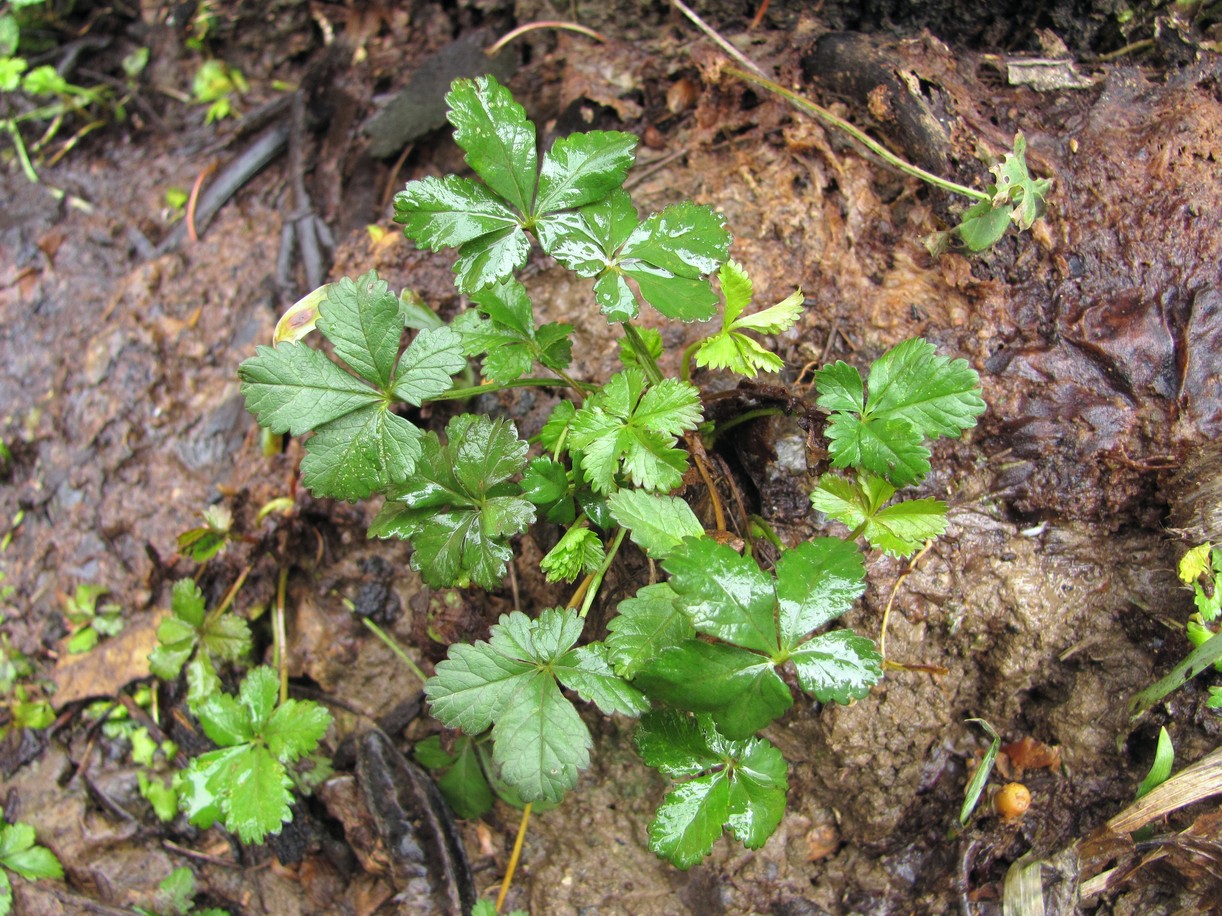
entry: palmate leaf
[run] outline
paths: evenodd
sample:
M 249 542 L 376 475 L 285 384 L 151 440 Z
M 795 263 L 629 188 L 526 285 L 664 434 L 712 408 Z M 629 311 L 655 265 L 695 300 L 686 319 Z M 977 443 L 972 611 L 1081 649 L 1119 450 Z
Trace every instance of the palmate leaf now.
M 406 236 L 432 251 L 445 247 L 459 247 L 456 282 L 461 292 L 471 294 L 505 280 L 526 262 L 530 246 L 527 230 L 544 236 L 554 224 L 563 223 L 569 210 L 598 201 L 620 186 L 633 162 L 637 138 L 626 133 L 602 131 L 574 134 L 556 141 L 539 166 L 535 126 L 505 87 L 490 76 L 456 80 L 446 98 L 457 144 L 464 149 L 468 163 L 485 184 L 453 176 L 412 181 L 395 198 L 395 220 L 403 224 Z
M 482 317 L 475 311 L 464 312 L 452 324 L 463 340 L 464 353 L 469 356 L 484 356 L 484 373 L 492 382 L 507 383 L 525 375 L 536 362 L 550 369 L 566 369 L 571 361 L 571 324 L 547 323 L 536 330 L 530 300 L 523 285 L 514 278 L 505 282 L 488 288 L 473 296 L 472 301 L 487 318 Z
M 196 708 L 202 728 L 219 749 L 196 757 L 184 772 L 180 790 L 180 805 L 192 824 L 206 828 L 219 819 L 245 843 L 262 843 L 268 834 L 276 834 L 291 817 L 292 783 L 286 765 L 314 751 L 332 721 L 329 711 L 313 701 L 290 700 L 278 706 L 279 679 L 272 668 L 260 667 L 247 674 L 236 697 L 222 693 L 209 696 Z
M 466 363 L 457 333 L 447 328 L 421 331 L 400 358 L 398 350 L 405 324 L 398 298 L 389 293 L 387 285 L 372 271 L 355 280 L 345 279 L 329 286 L 326 299 L 320 303 L 317 324 L 351 372 L 300 341 L 258 348 L 256 356 L 243 362 L 238 371 L 248 410 L 269 430 L 300 436 L 313 430 L 301 467 L 305 484 L 317 496 L 357 500 L 407 480 L 420 453 L 418 428 L 389 411 L 394 399 L 416 404 L 443 393 Z
M 250 650 L 251 635 L 247 621 L 229 612 L 208 622 L 203 594 L 192 579 L 182 579 L 175 582 L 172 590 L 171 615 L 162 620 L 157 629 L 158 646 L 149 654 L 150 670 L 154 675 L 164 680 L 170 680 L 177 677 L 198 646 L 202 644 L 208 653 L 228 661 L 235 661 Z
M 643 663 L 634 679 L 650 696 L 684 709 L 710 713 L 722 733 L 735 739 L 748 737 L 793 705 L 792 695 L 776 669 L 792 661 L 803 688 L 820 700 L 843 702 L 862 697 L 881 677 L 881 660 L 870 641 L 842 629 L 811 638 L 809 632 L 845 613 L 864 589 L 864 566 L 855 546 L 833 538 L 814 539 L 782 553 L 773 578 L 751 561 L 712 539 L 688 539 L 664 561 L 675 603 L 687 616 L 697 632 L 721 641 L 687 638 L 664 649 Z
M 9 870 L 30 881 L 46 878 L 63 878 L 64 872 L 58 859 L 48 848 L 36 845 L 36 833 L 33 827 L 24 823 L 6 823 L 0 818 L 0 875 L 4 875 L 5 883 L 0 886 L 0 904 L 4 903 L 6 891 L 12 897 L 4 870 Z
M 800 290 L 772 307 L 751 315 L 742 315 L 752 298 L 753 286 L 741 264 L 731 260 L 723 264 L 718 274 L 724 300 L 722 329 L 702 342 L 695 355 L 696 365 L 716 369 L 726 369 L 752 378 L 760 371 L 777 372 L 785 365 L 779 357 L 762 347 L 759 342 L 740 333 L 746 329 L 774 335 L 787 330 L 801 315 L 803 297 Z
M 926 438 L 955 437 L 974 425 L 986 406 L 980 395 L 978 374 L 962 359 L 952 361 L 936 354 L 932 343 L 912 338 L 887 351 L 871 368 L 868 396 L 863 396 L 864 386 L 857 370 L 840 361 L 817 372 L 818 405 L 832 414 L 827 429 L 833 467 L 860 467 L 900 487 L 918 482 L 929 472 L 929 450 L 922 444 Z
M 512 423 L 466 413 L 455 417 L 447 424 L 445 445 L 431 432 L 422 437 L 422 453 L 411 481 L 395 490 L 369 528 L 369 537 L 400 537 L 413 543 L 412 565 L 432 587 L 466 586 L 472 582 L 489 589 L 499 586 L 511 555 L 507 539 L 525 530 L 535 518 L 535 507 L 521 496 L 521 487 L 508 479 L 524 469 L 527 444 L 519 439 Z
M 591 737 L 575 708 L 559 691 L 562 683 L 607 712 L 637 714 L 648 707 L 638 690 L 617 677 L 605 659 L 602 647 L 573 648 L 583 626 L 575 611 L 558 608 L 544 610 L 536 621 L 517 611 L 501 617 L 486 642 L 451 646 L 448 658 L 439 664 L 424 688 L 433 715 L 448 726 L 475 735 L 492 727 L 493 758 L 502 779 L 518 792 L 523 802 L 557 801 L 576 784 L 578 772 L 587 766 Z
M 780 752 L 764 739 L 729 740 L 718 734 L 710 717 L 668 710 L 644 715 L 635 740 L 645 762 L 672 777 L 694 777 L 677 785 L 665 798 L 649 828 L 650 848 L 683 870 L 701 862 L 726 828 L 748 848 L 761 848 L 775 830 L 784 814 L 788 770 Z
M 595 293 L 601 308 L 610 320 L 625 321 L 637 316 L 637 301 L 625 278 L 634 279 L 642 297 L 665 316 L 686 321 L 709 319 L 716 311 L 716 298 L 706 278 L 726 260 L 730 239 L 724 219 L 712 209 L 689 202 L 672 205 L 638 223 L 636 210 L 626 192 L 614 191 L 606 199 L 581 209 L 577 214 L 539 226 L 539 239 L 545 251 L 578 275 L 596 278 Z
M 823 475 L 811 496 L 812 506 L 846 525 L 854 531 L 859 529 L 872 546 L 895 556 L 908 556 L 920 548 L 925 542 L 942 534 L 946 527 L 946 504 L 936 499 L 925 498 L 886 505 L 895 492 L 895 488 L 882 478 L 864 471 L 858 473 L 856 482 L 833 472 Z
M 583 453 L 583 476 L 597 494 L 605 494 L 617 489 L 616 475 L 622 471 L 637 486 L 647 490 L 666 491 L 678 486 L 687 467 L 687 454 L 674 446 L 678 435 L 700 423 L 701 411 L 698 391 L 688 383 L 668 378 L 647 391 L 643 373 L 637 369 L 627 369 L 612 377 L 603 388 L 584 403 L 572 421 L 569 438 L 572 447 Z

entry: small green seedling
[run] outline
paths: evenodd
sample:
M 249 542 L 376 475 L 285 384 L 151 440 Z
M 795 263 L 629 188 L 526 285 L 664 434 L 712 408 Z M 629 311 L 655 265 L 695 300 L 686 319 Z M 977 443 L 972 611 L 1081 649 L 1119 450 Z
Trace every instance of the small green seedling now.
M 974 718 L 966 720 L 979 725 L 991 737 L 990 745 L 973 774 L 966 788 L 964 801 L 959 816 L 960 827 L 966 826 L 977 805 L 990 776 L 1001 744 L 1000 736 L 986 720 Z
M 188 530 L 179 535 L 177 544 L 180 555 L 197 563 L 205 563 L 223 551 L 232 536 L 232 513 L 226 508 L 219 505 L 207 508 L 203 514 L 203 524 Z
M 194 899 L 196 895 L 196 879 L 190 868 L 183 866 L 173 870 L 158 886 L 153 909 L 133 908 L 143 916 L 229 916 L 228 911 L 220 908 L 209 907 L 204 909 L 196 909 Z
M 385 496 L 369 535 L 410 540 L 412 566 L 431 588 L 501 587 L 514 562 L 515 539 L 534 525 L 561 526 L 538 566 L 549 582 L 581 581 L 566 607 L 502 614 L 485 641 L 453 645 L 425 686 L 431 713 L 461 734 L 450 743 L 426 742 L 418 752 L 460 814 L 482 815 L 494 796 L 532 807 L 558 803 L 588 765 L 592 736 L 570 693 L 607 715 L 643 717 L 636 739 L 645 761 L 677 781 L 649 828 L 649 847 L 684 869 L 698 863 L 725 831 L 754 849 L 763 844 L 783 816 L 787 775 L 781 752 L 754 734 L 795 705 L 794 682 L 806 705 L 861 700 L 882 677 L 882 657 L 871 639 L 831 624 L 850 610 L 865 588 L 865 565 L 856 537 L 895 554 L 907 554 L 944 530 L 946 505 L 931 499 L 893 502 L 900 488 L 920 483 L 930 470 L 930 440 L 961 435 L 985 409 L 975 371 L 917 339 L 900 344 L 873 363 L 867 385 L 858 369 L 839 362 L 816 374 L 817 408 L 825 413 L 834 469 L 821 479 L 814 505 L 851 527 L 850 536 L 785 545 L 764 519 L 734 519 L 738 532 L 764 532 L 771 549 L 739 552 L 697 444 L 705 414 L 692 369 L 725 369 L 750 377 L 784 367 L 755 335 L 783 334 L 802 317 L 800 291 L 759 312 L 748 312 L 754 289 L 744 266 L 728 260 L 730 237 L 721 214 L 685 200 L 643 217 L 622 185 L 634 158 L 635 136 L 596 131 L 560 138 L 540 156 L 535 126 L 503 85 L 485 77 L 456 81 L 447 97 L 456 139 L 477 179 L 452 175 L 412 181 L 395 199 L 396 218 L 416 245 L 458 249 L 454 282 L 474 306 L 445 326 L 406 292 L 396 297 L 373 272 L 319 289 L 291 308 L 277 327 L 277 341 L 238 368 L 248 408 L 266 429 L 307 436 L 302 480 L 316 496 L 348 499 Z M 571 325 L 541 320 L 519 275 L 534 245 L 590 284 L 591 306 L 621 328 L 620 370 L 599 383 L 571 378 Z M 442 433 L 420 430 L 399 408 L 527 387 L 552 387 L 565 392 L 538 433 L 539 456 L 507 420 L 468 412 L 452 417 Z M 602 641 L 592 640 L 585 618 L 628 537 L 666 576 L 619 600 Z M 715 319 L 722 300 L 720 326 L 686 349 L 678 379 L 662 374 L 663 334 L 634 323 L 645 304 L 678 323 Z M 709 531 L 677 491 L 703 478 L 715 505 L 715 530 Z M 331 345 L 335 359 L 305 341 L 315 326 Z M 484 383 L 461 382 L 471 359 L 481 361 Z
M 5 821 L 3 809 L 0 809 L 0 916 L 6 916 L 11 910 L 13 897 L 10 872 L 30 881 L 47 878 L 62 879 L 64 874 L 61 864 L 55 855 L 45 847 L 37 845 L 34 828 L 24 823 L 9 823 Z
M 1044 214 L 1052 182 L 1048 179 L 1035 179 L 1030 176 L 1026 160 L 1026 138 L 1020 130 L 1014 138 L 1013 151 L 1006 154 L 1003 160 L 990 168 L 996 182 L 988 187 L 989 199 L 980 201 L 964 212 L 958 231 L 968 248 L 974 251 L 984 250 L 1000 239 L 1011 222 L 1020 230 L 1029 230 L 1036 220 Z
M 94 648 L 103 636 L 114 636 L 121 632 L 124 625 L 121 615 L 122 609 L 118 604 L 110 603 L 98 606 L 98 599 L 109 593 L 109 587 L 98 584 L 82 584 L 77 586 L 72 595 L 61 596 L 65 616 L 72 629 L 72 633 L 67 642 L 66 647 L 69 654 L 78 654 L 87 652 Z
M 1172 742 L 1165 727 L 1160 727 L 1155 753 L 1154 760 L 1149 771 L 1138 787 L 1136 792 L 1135 799 L 1140 799 L 1170 778 L 1174 764 L 1174 750 Z
M 158 645 L 149 656 L 150 671 L 156 676 L 167 681 L 176 679 L 185 667 L 187 673 L 188 703 L 193 709 L 220 690 L 220 681 L 216 668 L 216 661 L 235 662 L 249 653 L 251 645 L 251 634 L 248 623 L 235 613 L 226 610 L 224 605 L 209 613 L 202 593 L 192 579 L 180 579 L 173 585 L 171 601 L 171 614 L 160 622 L 157 632 Z
M 330 712 L 313 701 L 286 700 L 277 704 L 278 678 L 274 670 L 263 666 L 248 673 L 236 696 L 220 693 L 207 697 L 196 710 L 204 731 L 219 748 L 195 758 L 183 773 L 179 789 L 180 806 L 194 826 L 206 828 L 219 821 L 244 843 L 262 843 L 268 834 L 278 834 L 291 815 L 293 777 L 290 767 L 315 749 L 332 722 Z
M 210 59 L 201 64 L 194 77 L 192 86 L 193 98 L 196 103 L 209 106 L 205 123 L 209 124 L 227 117 L 231 114 L 233 100 L 251 91 L 249 85 L 242 72 L 217 59 Z

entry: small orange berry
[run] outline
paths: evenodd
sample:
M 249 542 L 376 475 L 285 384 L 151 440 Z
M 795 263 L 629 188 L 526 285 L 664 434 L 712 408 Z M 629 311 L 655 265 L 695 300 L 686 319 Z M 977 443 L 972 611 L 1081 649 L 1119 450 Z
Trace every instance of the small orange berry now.
M 1004 821 L 1014 821 L 1020 819 L 1028 809 L 1031 803 L 1031 793 L 1022 783 L 1012 782 L 1004 786 L 994 795 L 993 802 L 994 808 Z

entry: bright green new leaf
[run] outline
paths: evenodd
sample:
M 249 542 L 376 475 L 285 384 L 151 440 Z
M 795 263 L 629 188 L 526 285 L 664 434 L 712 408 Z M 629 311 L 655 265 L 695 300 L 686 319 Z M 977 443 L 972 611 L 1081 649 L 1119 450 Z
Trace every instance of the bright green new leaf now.
M 236 614 L 225 613 L 210 622 L 207 617 L 203 594 L 191 579 L 181 579 L 174 583 L 171 600 L 171 615 L 162 620 L 157 629 L 158 646 L 149 655 L 150 671 L 162 680 L 171 680 L 177 677 L 198 646 L 202 644 L 208 653 L 227 661 L 235 661 L 250 651 L 251 635 L 247 622 Z
M 677 595 L 667 582 L 644 586 L 634 597 L 620 601 L 617 614 L 608 624 L 608 635 L 605 642 L 610 662 L 621 677 L 632 679 L 641 668 L 665 649 L 679 644 L 696 634 L 687 614 L 677 603 Z
M 493 759 L 502 777 L 526 802 L 557 801 L 576 784 L 579 770 L 587 766 L 591 737 L 575 708 L 560 692 L 561 683 L 608 711 L 639 712 L 647 706 L 637 690 L 615 676 L 599 648 L 573 649 L 583 627 L 575 611 L 556 608 L 544 610 L 536 621 L 517 611 L 502 616 L 492 628 L 489 640 L 451 646 L 448 658 L 439 664 L 424 688 L 433 715 L 446 725 L 474 736 L 492 727 Z
M 326 299 L 319 305 L 318 327 L 353 374 L 320 352 L 298 342 L 257 348 L 257 355 L 238 367 L 247 409 L 271 432 L 302 435 L 313 430 L 302 464 L 303 480 L 315 495 L 356 501 L 400 484 L 411 475 L 420 452 L 420 431 L 412 423 L 390 412 L 392 402 L 398 399 L 416 405 L 449 389 L 453 375 L 466 365 L 459 336 L 448 328 L 420 331 L 400 358 L 398 349 L 405 325 L 398 298 L 389 293 L 387 286 L 371 271 L 354 281 L 347 278 L 329 286 Z
M 596 571 L 605 560 L 605 550 L 601 540 L 595 532 L 585 527 L 572 527 L 565 534 L 540 562 L 540 567 L 549 582 L 572 582 L 581 574 Z
M 277 706 L 279 679 L 273 669 L 262 666 L 251 671 L 241 685 L 237 698 L 221 692 L 205 699 L 196 708 L 202 728 L 219 749 L 197 757 L 183 773 L 180 783 L 180 806 L 195 826 L 206 827 L 219 819 L 245 843 L 261 843 L 268 834 L 278 833 L 284 823 L 291 819 L 292 781 L 286 766 L 314 750 L 331 723 L 330 712 L 313 701 L 290 700 Z
M 616 476 L 622 472 L 637 486 L 647 490 L 667 491 L 679 486 L 687 466 L 687 454 L 674 446 L 678 436 L 700 423 L 701 409 L 698 391 L 690 384 L 669 378 L 647 390 L 643 373 L 636 369 L 628 369 L 613 376 L 601 390 L 586 400 L 573 419 L 569 437 L 572 447 L 583 452 L 583 475 L 596 493 L 605 494 L 617 489 Z
M 527 444 L 518 438 L 512 423 L 464 413 L 451 419 L 446 429 L 446 445 L 432 431 L 422 438 L 422 453 L 411 481 L 394 491 L 368 530 L 371 537 L 400 537 L 413 542 L 412 565 L 432 587 L 478 585 L 490 589 L 499 586 L 511 555 L 508 538 L 525 530 L 535 519 L 535 507 L 521 496 L 521 487 L 508 479 L 524 469 Z
M 760 371 L 777 372 L 785 365 L 779 357 L 762 347 L 759 342 L 740 333 L 746 329 L 776 335 L 790 328 L 801 315 L 803 298 L 799 290 L 771 308 L 749 315 L 742 315 L 752 298 L 753 287 L 750 279 L 739 262 L 731 260 L 723 264 L 718 274 L 724 300 L 722 327 L 719 331 L 702 342 L 695 355 L 696 365 L 716 369 L 726 369 L 752 378 Z
M 649 828 L 650 848 L 683 870 L 699 863 L 709 852 L 726 828 L 748 848 L 760 848 L 775 831 L 783 815 L 788 784 L 785 760 L 776 748 L 763 739 L 729 740 L 718 734 L 710 717 L 665 710 L 644 715 L 635 740 L 645 762 L 672 777 L 694 777 L 675 786 L 667 795 Z
M 845 703 L 864 696 L 881 677 L 881 660 L 871 641 L 842 629 L 810 637 L 810 631 L 842 615 L 864 589 L 864 565 L 855 546 L 833 538 L 818 538 L 784 552 L 772 577 L 751 560 L 710 539 L 688 539 L 664 561 L 677 606 L 687 615 L 696 631 L 721 641 L 714 643 L 688 637 L 645 661 L 634 679 L 650 696 L 692 711 L 710 713 L 722 733 L 734 738 L 746 738 L 787 710 L 794 701 L 777 668 L 791 662 L 803 689 L 820 700 Z
M 699 538 L 704 536 L 704 528 L 690 507 L 682 499 L 625 488 L 610 495 L 608 503 L 612 516 L 619 526 L 629 529 L 631 539 L 651 557 L 657 560 L 663 560 L 688 537 Z
M 1135 799 L 1140 799 L 1170 778 L 1173 769 L 1175 756 L 1172 741 L 1165 727 L 1160 727 L 1154 759 L 1148 772 L 1139 785 L 1135 795 Z
M 894 556 L 909 556 L 930 539 L 940 536 L 945 530 L 947 507 L 942 501 L 926 498 L 885 505 L 895 493 L 895 488 L 882 478 L 862 470 L 855 481 L 834 473 L 823 474 L 811 497 L 813 507 L 865 536 L 872 546 Z
M 933 345 L 921 339 L 910 339 L 889 350 L 871 366 L 869 393 L 862 404 L 860 378 L 855 369 L 839 362 L 816 373 L 819 406 L 831 412 L 827 432 L 834 467 L 862 467 L 900 487 L 921 480 L 929 469 L 929 450 L 922 444 L 926 438 L 953 437 L 972 427 L 985 408 L 977 375 L 963 359 L 952 361 L 936 354 Z

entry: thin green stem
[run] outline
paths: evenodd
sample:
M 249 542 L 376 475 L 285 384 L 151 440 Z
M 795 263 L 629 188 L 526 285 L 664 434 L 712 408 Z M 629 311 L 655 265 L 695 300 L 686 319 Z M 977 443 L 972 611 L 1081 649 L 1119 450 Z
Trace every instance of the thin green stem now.
M 992 200 L 989 194 L 954 182 L 927 171 L 902 159 L 853 125 L 838 117 L 828 110 L 775 82 L 750 71 L 732 66 L 725 66 L 724 72 L 766 89 L 784 98 L 796 107 L 818 118 L 849 135 L 896 169 L 942 189 L 979 201 Z
M 583 386 L 561 369 L 552 369 L 552 371 L 574 391 L 577 397 L 579 402 L 584 399 L 584 393 Z
M 716 427 L 708 437 L 707 447 L 712 448 L 720 436 L 729 430 L 748 422 L 765 416 L 780 415 L 786 412 L 781 408 L 769 407 L 767 408 L 757 408 L 743 413 L 729 419 Z
M 242 571 L 238 578 L 225 595 L 221 603 L 216 606 L 206 617 L 205 629 L 215 623 L 230 607 L 252 569 L 252 565 L 247 565 Z
M 452 389 L 426 401 L 426 403 L 451 400 L 464 400 L 483 394 L 507 389 L 529 387 L 572 387 L 581 392 L 593 390 L 593 386 L 570 379 L 566 381 L 550 377 L 525 377 L 510 382 L 502 383 L 491 382 L 469 387 Z
M 24 175 L 32 184 L 40 184 L 39 177 L 30 160 L 22 137 L 13 119 L 6 119 L 4 125 L 12 140 Z
M 596 596 L 602 581 L 615 558 L 627 532 L 626 528 L 620 528 L 617 532 L 611 546 L 601 567 L 595 572 L 586 589 L 579 617 L 584 620 Z
M 396 641 L 377 624 L 367 617 L 361 616 L 361 622 L 391 650 L 419 680 L 423 685 L 427 680 L 427 676 Z
M 684 381 L 690 381 L 692 361 L 696 352 L 706 340 L 703 337 L 687 347 L 682 354 L 680 372 L 680 378 Z
M 775 530 L 767 521 L 760 516 L 752 514 L 749 518 L 750 523 L 758 529 L 763 538 L 773 545 L 779 551 L 783 551 L 786 549 L 784 544 Z
M 285 621 L 285 604 L 288 570 L 287 566 L 280 569 L 277 586 L 276 601 L 274 609 L 274 656 L 279 678 L 279 703 L 284 704 L 288 698 L 288 673 L 286 656 L 287 648 L 287 637 Z
M 622 324 L 627 339 L 637 358 L 637 362 L 643 369 L 650 384 L 655 386 L 662 381 L 663 377 L 655 359 L 650 352 L 647 345 L 633 325 L 626 320 Z

